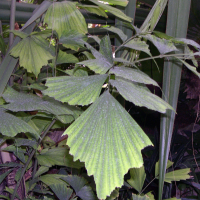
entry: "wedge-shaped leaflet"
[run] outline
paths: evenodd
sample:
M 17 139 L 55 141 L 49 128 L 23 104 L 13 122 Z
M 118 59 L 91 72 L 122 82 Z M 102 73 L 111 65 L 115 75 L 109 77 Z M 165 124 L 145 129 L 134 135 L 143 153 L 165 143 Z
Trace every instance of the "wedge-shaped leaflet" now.
M 105 199 L 107 200 L 115 200 L 118 196 L 119 198 L 119 188 L 115 188 L 117 189 L 113 190 L 110 196 Z
M 148 45 L 143 41 L 133 39 L 131 40 L 124 45 L 124 47 L 127 47 L 138 51 L 142 51 L 149 55 L 151 55 L 150 51 L 149 50 L 149 45 Z
M 19 60 L 20 66 L 26 68 L 28 72 L 33 72 L 36 76 L 37 77 L 40 72 L 41 67 L 48 64 L 48 60 L 50 60 L 54 58 L 55 54 L 54 48 L 53 48 L 48 44 L 50 43 L 41 37 L 42 36 L 36 35 L 30 35 L 30 36 L 23 39 L 14 47 L 12 49 L 10 52 L 10 54 L 14 57 L 19 57 Z
M 106 17 L 107 18 L 108 17 L 106 13 L 103 8 L 97 6 L 91 5 L 84 5 L 78 4 L 78 7 L 82 9 L 84 9 L 92 13 L 96 14 L 100 16 Z
M 0 108 L 0 121 L 1 125 L 0 128 L 0 132 L 3 136 L 4 135 L 11 137 L 13 137 L 18 133 L 24 132 L 23 133 L 29 132 L 35 134 L 37 137 L 38 135 L 38 133 L 29 125 L 24 121 L 19 118 L 16 117 L 11 114 L 7 113 L 4 108 Z
M 60 179 L 67 176 L 66 175 L 60 174 L 47 174 L 45 175 L 44 175 L 40 177 L 39 176 L 39 180 L 46 184 L 46 185 L 50 186 L 56 184 L 60 184 L 68 186 L 68 184 L 64 181 Z
M 73 158 L 69 153 L 69 151 L 67 147 L 56 147 L 58 148 L 50 149 L 45 149 L 40 152 L 37 156 L 38 163 L 43 166 L 46 166 L 51 167 L 55 165 L 64 166 L 75 168 L 79 169 L 80 168 L 84 166 L 84 164 L 79 161 L 74 162 L 73 159 Z
M 70 146 L 70 154 L 74 155 L 74 160 L 79 159 L 84 162 L 89 176 L 93 174 L 96 185 L 98 199 L 104 199 L 111 194 L 115 187 L 122 187 L 124 175 L 128 170 L 130 168 L 137 167 L 141 167 L 143 163 L 141 152 L 141 149 L 152 144 L 151 142 L 139 126 L 132 118 L 107 90 L 102 94 L 100 98 L 95 101 L 65 132 L 68 136 L 67 144 Z
M 146 74 L 140 70 L 135 68 L 121 67 L 115 67 L 111 69 L 110 69 L 109 73 L 112 74 L 116 74 L 114 75 L 122 77 L 124 78 L 135 82 L 147 84 L 151 84 L 159 87 L 157 83 L 157 82 L 152 79 Z
M 93 102 L 97 99 L 100 94 L 102 86 L 108 76 L 109 75 L 92 75 L 94 76 L 74 77 L 66 76 L 50 78 L 47 78 L 46 86 L 48 86 L 48 89 L 43 91 L 44 94 L 53 97 L 58 100 L 63 102 L 67 102 L 71 105 L 87 105 Z
M 106 10 L 116 16 L 119 17 L 119 18 L 129 22 L 132 22 L 133 19 L 124 14 L 123 12 L 118 9 L 117 9 L 113 7 L 100 2 L 96 0 L 89 0 L 92 2 L 105 10 Z
M 56 64 L 69 63 L 77 63 L 78 61 L 78 60 L 74 55 L 70 54 L 68 54 L 60 50 L 58 54 L 57 61 L 56 59 Z
M 80 33 L 75 30 L 66 30 L 64 31 L 63 31 L 59 40 L 59 44 L 60 42 L 64 47 L 69 48 L 73 50 L 78 51 L 80 47 L 84 47 L 85 42 L 87 39 L 87 38 L 84 34 Z
M 70 175 L 64 178 L 61 179 L 65 181 L 70 185 L 71 185 L 74 190 L 75 190 L 76 194 L 76 196 L 80 197 L 83 200 L 96 200 L 96 198 L 93 192 L 91 187 L 86 184 L 88 184 L 87 180 L 82 177 L 76 176 L 77 175 L 73 176 Z
M 58 34 L 59 38 L 65 30 L 75 30 L 79 32 L 80 33 L 87 33 L 87 25 L 85 19 L 79 10 L 77 9 L 76 4 L 76 3 L 69 1 L 64 1 L 60 2 L 54 2 L 48 9 L 45 15 L 44 22 L 48 24 L 48 28 L 55 30 Z
M 160 53 L 160 54 L 164 54 L 174 51 L 178 51 L 173 42 L 169 40 L 163 39 L 161 39 L 153 35 L 147 34 L 148 35 L 144 35 L 143 37 L 148 40 L 152 42 L 156 47 Z
M 130 172 L 131 178 L 128 180 L 127 181 L 130 185 L 140 193 L 143 187 L 146 176 L 145 169 L 144 171 L 144 166 L 143 166 L 139 168 L 134 168 L 130 169 Z
M 159 112 L 164 113 L 166 112 L 166 109 L 172 109 L 172 107 L 163 100 L 157 96 L 151 93 L 145 85 L 141 84 L 137 84 L 130 81 L 122 78 L 116 77 L 116 80 L 110 80 L 110 83 L 115 87 L 116 87 L 119 92 L 126 100 L 131 102 L 138 106 L 143 106 L 148 108 Z
M 111 39 L 107 36 L 105 36 L 105 37 L 101 39 L 100 44 L 100 50 L 99 52 L 90 45 L 87 42 L 86 45 L 89 50 L 91 50 L 92 54 L 94 55 L 96 59 L 92 59 L 88 60 L 78 63 L 79 64 L 88 66 L 89 68 L 97 73 L 101 74 L 105 74 L 113 65 L 113 61 L 112 50 L 110 40 Z
M 58 184 L 53 184 L 49 186 L 54 193 L 55 193 L 58 198 L 58 199 L 63 200 L 69 200 L 73 192 L 73 190 L 69 188 L 64 184 L 60 183 L 56 183 Z
M 104 27 L 102 28 L 117 34 L 121 39 L 123 42 L 127 39 L 127 35 L 124 34 L 122 30 L 113 26 L 109 27 Z
M 53 99 L 48 98 L 50 99 L 45 100 L 35 95 L 30 94 L 20 93 L 16 91 L 9 87 L 8 87 L 6 91 L 2 95 L 5 100 L 8 104 L 4 105 L 3 107 L 7 109 L 15 112 L 22 111 L 32 111 L 39 110 L 45 112 L 54 114 L 58 119 L 59 120 L 64 123 L 70 123 L 73 119 L 77 118 L 80 113 L 78 109 L 75 107 L 63 104 Z

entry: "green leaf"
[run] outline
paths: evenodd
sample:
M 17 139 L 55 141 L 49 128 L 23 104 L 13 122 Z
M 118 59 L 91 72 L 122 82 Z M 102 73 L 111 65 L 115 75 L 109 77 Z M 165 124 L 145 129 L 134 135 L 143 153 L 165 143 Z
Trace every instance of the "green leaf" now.
M 190 172 L 190 168 L 184 168 L 186 169 L 181 169 L 169 172 L 165 174 L 165 180 L 163 181 L 170 183 L 173 181 L 177 181 L 189 179 L 191 178 L 190 175 L 187 174 Z
M 150 200 L 150 198 L 146 195 L 142 196 L 140 195 L 132 194 L 132 200 Z
M 0 185 L 4 179 L 11 173 L 12 170 L 13 172 L 13 169 L 11 169 L 9 170 L 4 173 L 0 175 Z
M 173 39 L 174 42 L 178 41 L 176 42 L 183 42 L 185 44 L 190 45 L 199 49 L 200 49 L 200 45 L 196 42 L 192 40 L 184 38 L 177 38 Z
M 76 196 L 80 197 L 83 200 L 96 200 L 96 198 L 92 190 L 92 188 L 86 185 L 87 183 L 87 182 L 83 177 L 79 177 L 75 175 L 76 176 L 68 176 L 64 178 L 61 179 L 64 180 L 68 183 L 68 184 L 72 186 L 76 193 Z
M 156 111 L 163 113 L 165 113 L 167 109 L 172 109 L 172 107 L 159 97 L 151 93 L 145 85 L 141 84 L 134 83 L 125 79 L 117 77 L 116 76 L 116 80 L 110 80 L 110 83 L 115 87 L 116 87 L 119 92 L 126 100 L 131 102 L 138 106 L 143 106 Z
M 127 173 L 128 169 L 134 167 L 141 167 L 143 163 L 141 152 L 141 149 L 152 144 L 149 139 L 138 125 L 117 101 L 107 91 L 102 94 L 100 98 L 96 100 L 94 104 L 89 107 L 68 129 L 63 133 L 68 135 L 68 139 L 67 143 L 70 148 L 70 154 L 74 155 L 74 160 L 79 159 L 84 162 L 89 176 L 93 174 L 96 185 L 98 199 L 104 199 L 111 194 L 115 187 L 122 187 L 124 174 Z
M 103 0 L 103 2 L 116 5 L 123 6 L 123 7 L 127 6 L 127 5 L 129 1 L 125 0 Z
M 2 36 L 0 34 L 0 51 L 4 56 L 6 52 L 6 45 Z
M 38 163 L 43 166 L 50 167 L 55 166 L 53 165 L 65 166 L 79 169 L 80 168 L 84 166 L 84 164 L 78 161 L 74 162 L 73 160 L 73 156 L 70 155 L 67 147 L 58 147 L 56 148 L 47 150 L 45 149 L 40 152 L 37 156 Z
M 80 47 L 84 47 L 85 41 L 87 41 L 87 37 L 83 34 L 78 32 L 75 30 L 66 30 L 64 31 L 63 31 L 60 38 L 59 43 L 61 43 L 64 47 L 69 48 L 75 51 L 78 51 Z
M 88 76 L 88 73 L 86 68 L 80 68 L 78 65 L 77 69 L 75 66 L 75 68 L 70 70 L 66 70 L 65 73 L 69 74 L 71 76 L 79 77 Z
M 81 13 L 76 7 L 76 3 L 69 1 L 65 1 L 61 2 L 55 2 L 49 7 L 47 11 L 43 22 L 48 24 L 48 28 L 55 30 L 58 33 L 59 39 L 65 30 L 75 30 L 76 32 L 83 33 L 87 33 L 87 25 L 85 19 Z
M 124 14 L 123 12 L 118 9 L 115 8 L 111 6 L 107 5 L 103 3 L 101 3 L 96 0 L 89 0 L 92 2 L 105 10 L 106 10 L 111 13 L 117 17 L 119 17 L 119 18 L 129 22 L 132 22 L 133 19 Z
M 186 67 L 192 72 L 200 78 L 200 74 L 197 70 L 197 68 L 192 66 L 186 62 L 182 60 L 177 58 L 180 62 L 182 62 L 185 66 Z
M 128 180 L 127 181 L 130 185 L 140 193 L 143 187 L 146 176 L 145 169 L 144 171 L 144 166 L 143 166 L 139 168 L 134 168 L 130 169 L 130 174 L 131 178 Z
M 148 45 L 143 41 L 133 39 L 131 40 L 122 46 L 127 47 L 138 51 L 142 51 L 149 55 L 151 55 L 151 54 L 149 50 L 149 45 Z
M 59 183 L 55 184 L 50 185 L 51 190 L 55 193 L 59 200 L 69 200 L 72 194 L 73 190 L 69 188 L 67 188 L 67 186 L 63 184 Z
M 15 112 L 22 111 L 34 111 L 39 110 L 43 112 L 50 113 L 54 114 L 58 119 L 59 120 L 64 123 L 68 123 L 72 121 L 72 119 L 65 116 L 69 115 L 73 118 L 76 118 L 79 114 L 78 109 L 75 107 L 64 104 L 61 103 L 53 99 L 47 98 L 47 100 L 41 98 L 35 95 L 31 94 L 20 93 L 16 91 L 9 87 L 8 87 L 6 91 L 4 92 L 3 97 L 8 104 L 4 105 L 3 107 L 7 109 Z
M 4 135 L 11 137 L 13 137 L 18 133 L 24 132 L 23 133 L 29 132 L 35 134 L 38 138 L 39 136 L 39 134 L 30 126 L 24 121 L 6 112 L 5 111 L 4 109 L 0 108 L 0 123 L 1 121 L 0 132 L 3 136 Z
M 170 40 L 161 39 L 153 35 L 147 34 L 148 35 L 144 35 L 143 37 L 148 40 L 152 42 L 156 47 L 160 53 L 160 54 L 164 54 L 174 51 L 178 51 L 178 49 L 174 46 L 173 42 L 169 41 Z
M 119 195 L 119 189 L 117 188 L 113 190 L 110 196 L 105 199 L 107 200 L 112 200 L 116 199 Z
M 39 176 L 39 180 L 46 184 L 48 186 L 50 186 L 56 184 L 69 185 L 64 181 L 60 179 L 64 177 L 67 175 L 55 174 L 47 174 L 45 175 L 44 175 L 40 177 Z
M 49 42 L 44 39 L 40 36 L 34 35 L 32 35 L 23 39 L 15 46 L 11 49 L 10 54 L 14 57 L 16 58 L 19 57 L 19 61 L 20 65 L 21 66 L 27 69 L 28 72 L 33 72 L 36 76 L 37 77 L 40 72 L 41 67 L 48 64 L 48 60 L 49 60 L 53 59 L 55 55 L 54 56 L 55 52 L 54 49 L 51 47 L 50 46 Z
M 110 69 L 109 73 L 111 74 L 115 74 L 117 76 L 122 77 L 131 81 L 138 82 L 138 83 L 151 84 L 159 87 L 159 86 L 156 81 L 155 81 L 152 79 L 146 74 L 140 70 L 135 68 L 121 67 L 112 67 L 114 68 Z
M 48 170 L 49 172 L 49 167 L 43 166 L 41 166 L 37 171 L 34 177 L 33 178 L 39 177 L 40 175 L 47 172 Z
M 14 35 L 18 36 L 23 39 L 29 36 L 27 33 L 21 31 L 15 30 L 13 30 L 8 32 L 12 32 Z
M 56 62 L 57 66 L 58 64 L 69 63 L 77 63 L 79 61 L 74 55 L 70 54 L 68 54 L 60 50 L 58 54 L 58 56 Z
M 97 99 L 100 94 L 102 86 L 108 76 L 106 75 L 94 75 L 92 76 L 75 77 L 65 76 L 61 77 L 47 78 L 46 86 L 48 86 L 47 90 L 43 91 L 44 94 L 53 97 L 58 100 L 63 102 L 67 102 L 71 105 L 77 105 L 75 104 L 82 105 L 87 105 L 93 102 Z
M 102 16 L 106 18 L 108 18 L 108 17 L 103 8 L 97 6 L 91 5 L 84 5 L 78 4 L 78 6 L 79 8 L 84 9 L 92 13 L 96 14 L 100 16 Z
M 159 175 L 159 162 L 160 161 L 156 162 L 155 169 L 155 177 Z M 167 169 L 173 165 L 173 161 L 172 163 L 169 159 L 167 162 L 166 170 Z
M 106 29 L 107 30 L 115 33 L 120 37 L 123 42 L 127 39 L 127 37 L 123 32 L 122 30 L 113 26 L 109 27 L 104 27 L 101 29 Z
M 154 195 L 150 192 L 146 193 L 145 195 L 149 197 L 149 200 L 155 200 Z
M 36 140 L 28 139 L 20 138 L 16 138 L 15 141 L 15 146 L 19 147 L 22 146 L 29 146 L 35 149 L 37 148 L 37 144 Z

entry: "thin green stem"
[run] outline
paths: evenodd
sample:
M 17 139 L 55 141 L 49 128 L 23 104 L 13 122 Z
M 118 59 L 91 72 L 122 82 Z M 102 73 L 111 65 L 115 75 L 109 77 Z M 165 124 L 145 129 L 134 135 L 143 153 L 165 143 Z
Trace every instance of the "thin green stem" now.
M 147 185 L 139 194 L 140 196 L 144 190 L 158 177 L 154 177 Z
M 14 200 L 15 197 L 20 184 L 23 177 L 26 171 L 26 169 L 28 166 L 31 160 L 35 154 L 35 153 L 37 149 L 37 148 L 33 150 L 30 155 L 21 173 L 21 176 L 18 182 L 17 183 L 17 184 L 11 198 L 11 200 Z M 42 141 L 48 132 L 54 124 L 56 121 L 56 119 L 53 119 L 53 120 L 45 131 L 42 136 L 39 140 L 38 143 L 38 147 L 39 145 Z

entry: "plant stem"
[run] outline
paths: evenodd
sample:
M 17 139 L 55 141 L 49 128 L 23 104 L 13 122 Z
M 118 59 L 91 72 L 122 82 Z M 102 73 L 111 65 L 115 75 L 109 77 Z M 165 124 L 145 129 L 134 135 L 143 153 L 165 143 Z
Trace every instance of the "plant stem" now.
M 20 177 L 19 181 L 18 181 L 14 191 L 12 195 L 11 200 L 14 200 L 16 194 L 19 186 L 24 175 L 26 171 L 26 167 L 27 168 L 29 164 L 37 149 L 37 148 L 33 150 L 30 155 L 21 173 L 21 177 Z M 42 136 L 39 140 L 38 143 L 38 147 L 39 145 L 46 135 L 51 128 L 54 124 L 56 121 L 56 119 L 53 119 L 53 120 L 46 130 L 45 131 Z
M 142 192 L 153 182 L 156 178 L 155 176 L 147 185 L 139 194 L 140 196 Z

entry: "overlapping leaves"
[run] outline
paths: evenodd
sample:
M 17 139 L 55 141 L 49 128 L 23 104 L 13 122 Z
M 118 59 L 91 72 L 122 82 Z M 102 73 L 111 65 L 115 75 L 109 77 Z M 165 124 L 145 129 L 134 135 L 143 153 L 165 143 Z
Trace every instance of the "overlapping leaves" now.
M 102 86 L 108 76 L 106 75 L 92 75 L 94 76 L 73 77 L 68 76 L 49 78 L 47 79 L 46 86 L 48 86 L 47 90 L 43 91 L 44 94 L 53 97 L 58 100 L 63 102 L 67 102 L 71 105 L 87 105 L 95 101 L 98 97 L 101 91 Z
M 64 133 L 68 135 L 68 139 L 67 143 L 70 147 L 70 153 L 74 156 L 74 160 L 81 159 L 79 160 L 84 161 L 89 175 L 94 175 L 97 191 L 98 198 L 105 199 L 116 187 L 120 187 L 123 183 L 123 177 L 126 172 L 127 174 L 128 169 L 134 167 L 142 167 L 143 161 L 141 151 L 145 146 L 152 145 L 149 139 L 138 125 L 132 118 L 107 90 L 100 98 L 96 100 L 94 104 L 89 107 Z

